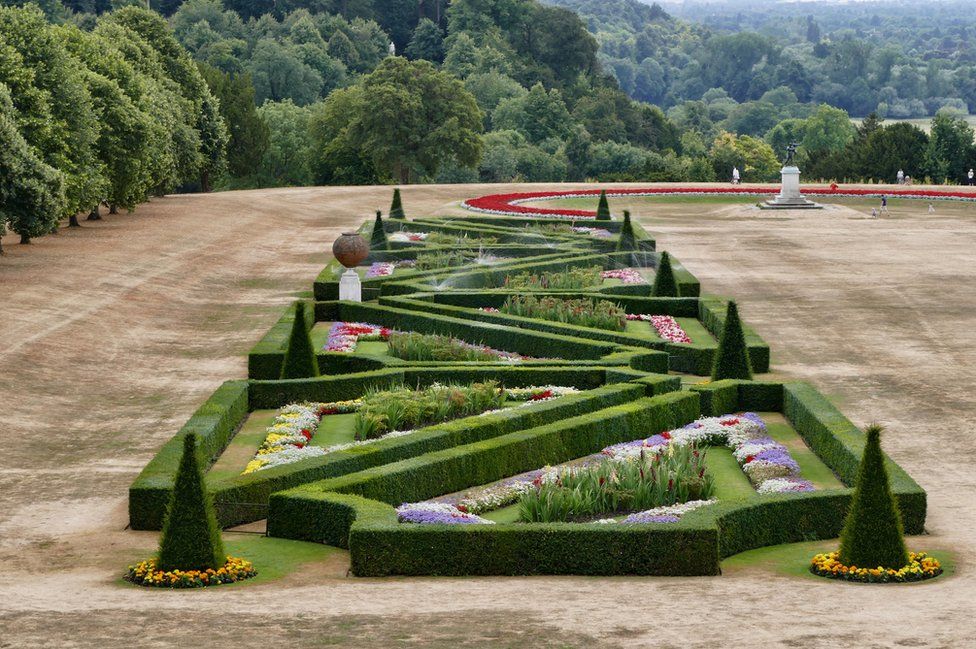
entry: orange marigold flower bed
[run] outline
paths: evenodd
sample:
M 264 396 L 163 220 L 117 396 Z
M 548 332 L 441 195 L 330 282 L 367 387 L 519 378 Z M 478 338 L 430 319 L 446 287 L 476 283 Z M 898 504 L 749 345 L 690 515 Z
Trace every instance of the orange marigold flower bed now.
M 839 561 L 839 552 L 834 552 L 815 555 L 809 568 L 811 572 L 819 576 L 850 581 L 872 583 L 891 583 L 914 582 L 933 578 L 941 574 L 943 570 L 939 561 L 924 552 L 909 552 L 909 564 L 897 569 L 881 567 L 871 568 L 845 565 Z
M 218 569 L 196 570 L 182 570 L 164 571 L 157 568 L 157 558 L 149 559 L 129 567 L 125 576 L 126 580 L 139 585 L 169 588 L 197 588 L 236 582 L 253 577 L 258 573 L 251 562 L 241 558 L 228 556 L 225 564 Z

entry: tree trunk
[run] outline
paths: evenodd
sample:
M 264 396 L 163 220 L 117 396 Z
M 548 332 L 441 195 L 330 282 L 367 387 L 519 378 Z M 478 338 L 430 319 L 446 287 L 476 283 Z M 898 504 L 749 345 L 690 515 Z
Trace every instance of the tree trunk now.
M 200 182 L 201 184 L 201 191 L 204 193 L 209 193 L 211 190 L 210 176 L 209 172 L 203 171 L 205 172 L 201 172 Z
M 69 220 L 69 227 L 81 227 L 79 222 L 78 221 L 77 214 L 74 213 L 70 215 Z
M 110 206 L 109 213 L 115 215 L 113 214 L 118 214 L 118 206 L 114 204 L 110 204 Z
M 410 170 L 408 166 L 401 166 L 400 171 L 401 184 L 405 185 L 410 183 Z
M 29 245 L 31 242 L 30 236 L 26 234 L 21 234 L 20 243 L 22 245 Z
M 101 220 L 102 218 L 100 215 L 100 204 L 96 204 L 88 215 L 87 220 L 94 221 Z

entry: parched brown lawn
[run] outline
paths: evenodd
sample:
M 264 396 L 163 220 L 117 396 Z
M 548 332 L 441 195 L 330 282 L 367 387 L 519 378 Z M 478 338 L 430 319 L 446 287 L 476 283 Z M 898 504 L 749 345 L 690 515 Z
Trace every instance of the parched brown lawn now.
M 890 219 L 865 219 L 868 202 L 787 216 L 757 212 L 744 205 L 633 200 L 635 214 L 712 292 L 735 296 L 746 319 L 771 343 L 776 372 L 812 381 L 859 424 L 879 420 L 888 426 L 885 449 L 929 491 L 929 537 L 912 539 L 913 547 L 951 550 L 957 558 L 957 575 L 916 587 L 864 587 L 787 576 L 758 567 L 740 567 L 719 578 L 533 578 L 360 580 L 343 576 L 342 565 L 315 566 L 277 582 L 196 592 L 158 592 L 126 587 L 117 582 L 124 565 L 153 549 L 156 534 L 126 532 L 126 487 L 152 454 L 223 380 L 245 376 L 247 351 L 297 293 L 308 290 L 336 235 L 389 204 L 389 187 L 275 190 L 170 197 L 21 248 L 8 235 L 0 269 L 0 647 L 61 646 L 366 646 L 541 646 L 775 647 L 973 646 L 976 588 L 969 571 L 976 552 L 976 440 L 976 206 L 940 204 L 931 216 L 922 202 L 892 201 Z M 408 215 L 460 213 L 457 200 L 485 193 L 569 186 L 412 186 L 403 192 Z

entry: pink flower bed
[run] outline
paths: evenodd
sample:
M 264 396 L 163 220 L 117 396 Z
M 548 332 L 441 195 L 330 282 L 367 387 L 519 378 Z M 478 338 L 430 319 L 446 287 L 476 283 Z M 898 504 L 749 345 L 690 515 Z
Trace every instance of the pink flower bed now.
M 594 219 L 596 211 L 585 210 L 544 208 L 524 206 L 520 203 L 568 198 L 598 198 L 601 189 L 549 192 L 529 192 L 487 195 L 463 201 L 462 206 L 473 211 L 506 216 L 524 216 L 571 219 Z M 894 198 L 933 200 L 951 200 L 976 201 L 976 193 L 960 190 L 895 189 L 882 191 L 874 189 L 815 187 L 804 187 L 803 192 L 808 195 L 862 197 L 879 198 L 883 195 Z M 767 196 L 777 194 L 780 188 L 759 186 L 693 187 L 676 185 L 647 188 L 614 189 L 607 193 L 608 197 L 648 196 L 657 195 L 713 195 L 722 194 Z
M 396 264 L 387 262 L 375 262 L 370 267 L 365 276 L 365 278 L 369 278 L 392 275 Z
M 627 314 L 627 320 L 637 320 L 649 322 L 654 326 L 660 337 L 670 342 L 677 343 L 691 343 L 692 341 L 685 331 L 681 327 L 679 323 L 672 316 L 662 315 L 638 314 Z
M 387 340 L 391 333 L 390 329 L 376 325 L 365 323 L 335 322 L 330 329 L 327 343 L 324 347 L 325 351 L 340 352 L 350 352 L 354 351 L 359 340 Z
M 601 275 L 603 279 L 617 279 L 626 284 L 646 283 L 646 279 L 635 269 L 629 268 L 621 269 L 606 270 L 602 271 Z

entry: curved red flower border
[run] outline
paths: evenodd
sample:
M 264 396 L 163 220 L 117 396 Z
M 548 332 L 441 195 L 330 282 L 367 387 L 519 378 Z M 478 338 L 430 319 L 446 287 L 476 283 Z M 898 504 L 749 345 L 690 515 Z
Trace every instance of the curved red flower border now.
M 472 211 L 504 216 L 522 216 L 573 219 L 595 219 L 596 211 L 568 209 L 556 209 L 521 206 L 525 202 L 573 198 L 597 197 L 602 189 L 586 189 L 548 192 L 528 192 L 488 195 L 464 201 L 461 206 Z M 880 197 L 884 195 L 891 197 L 926 200 L 951 200 L 976 201 L 976 192 L 910 189 L 894 189 L 882 191 L 876 189 L 812 187 L 803 190 L 806 195 L 853 197 Z M 623 197 L 665 195 L 716 195 L 727 194 L 769 196 L 778 193 L 779 187 L 713 187 L 664 186 L 649 188 L 621 188 L 607 191 L 607 197 Z

